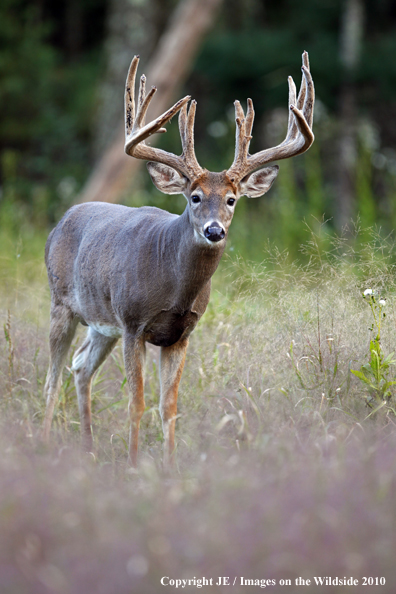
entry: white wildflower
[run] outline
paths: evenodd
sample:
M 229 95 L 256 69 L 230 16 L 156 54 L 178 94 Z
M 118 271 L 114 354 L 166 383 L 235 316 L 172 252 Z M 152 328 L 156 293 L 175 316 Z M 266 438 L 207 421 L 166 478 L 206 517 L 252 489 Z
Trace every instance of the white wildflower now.
M 379 303 L 383 308 L 386 304 L 386 300 L 384 299 L 380 299 L 379 302 Z
M 364 296 L 365 297 L 369 295 L 372 295 L 373 294 L 373 290 L 370 288 L 369 288 L 365 290 L 363 294 Z

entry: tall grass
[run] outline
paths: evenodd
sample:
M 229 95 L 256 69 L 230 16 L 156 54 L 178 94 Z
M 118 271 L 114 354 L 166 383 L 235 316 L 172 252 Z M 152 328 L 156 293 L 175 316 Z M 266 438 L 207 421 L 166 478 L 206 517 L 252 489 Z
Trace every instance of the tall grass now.
M 181 579 L 230 577 L 233 592 L 246 592 L 240 578 L 276 581 L 271 590 L 295 592 L 295 579 L 322 576 L 344 578 L 385 577 L 385 586 L 366 586 L 363 591 L 394 592 L 396 581 L 394 563 L 396 506 L 395 417 L 390 407 L 375 414 L 367 407 L 365 387 L 350 371 L 368 362 L 371 319 L 360 293 L 369 286 L 387 297 L 387 316 L 381 329 L 381 345 L 385 353 L 394 350 L 396 288 L 393 241 L 365 231 L 366 242 L 359 245 L 359 229 L 354 240 L 331 239 L 311 231 L 300 262 L 291 262 L 288 255 L 269 247 L 265 260 L 256 265 L 228 254 L 216 276 L 209 308 L 192 336 L 180 389 L 176 471 L 172 477 L 163 477 L 161 466 L 162 437 L 158 407 L 158 349 L 149 347 L 146 374 L 146 410 L 142 422 L 139 473 L 132 472 L 126 465 L 127 415 L 127 390 L 119 346 L 99 371 L 93 391 L 94 456 L 79 453 L 79 420 L 71 370 L 65 368 L 61 397 L 55 415 L 51 447 L 44 449 L 37 437 L 44 408 L 42 390 L 47 366 L 48 298 L 42 264 L 31 250 L 23 250 L 1 278 L 3 340 L 0 344 L 0 587 L 2 594 L 159 592 L 162 578 Z M 230 592 L 230 586 L 217 586 L 217 591 Z M 333 586 L 320 586 L 320 592 L 333 591 Z M 280 580 L 291 580 L 288 587 L 280 585 Z M 84 336 L 81 331 L 72 350 Z M 19 253 L 17 244 L 8 253 Z M 209 584 L 201 589 L 214 591 Z

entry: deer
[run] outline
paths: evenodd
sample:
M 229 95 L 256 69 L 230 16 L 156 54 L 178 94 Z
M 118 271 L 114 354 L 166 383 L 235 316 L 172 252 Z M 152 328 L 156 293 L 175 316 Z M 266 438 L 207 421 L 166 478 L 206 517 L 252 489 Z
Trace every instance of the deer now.
M 145 409 L 144 388 L 144 370 L 146 343 L 160 347 L 160 394 L 159 407 L 163 432 L 163 466 L 168 469 L 174 465 L 178 389 L 182 374 L 190 335 L 205 311 L 209 301 L 212 277 L 218 266 L 226 245 L 227 236 L 237 203 L 241 196 L 260 197 L 270 189 L 278 173 L 279 165 L 263 166 L 275 161 L 299 155 L 307 151 L 314 141 L 313 131 L 314 85 L 310 71 L 308 53 L 302 54 L 302 80 L 298 96 L 295 82 L 289 76 L 289 117 L 286 137 L 282 143 L 250 155 L 249 150 L 255 113 L 251 99 L 247 100 L 246 115 L 239 101 L 235 101 L 236 142 L 234 160 L 228 170 L 213 173 L 201 167 L 195 155 L 194 128 L 196 101 L 186 96 L 157 118 L 146 124 L 146 113 L 156 88 L 146 91 L 146 77 L 141 75 L 136 110 L 135 85 L 139 56 L 133 58 L 127 76 L 125 92 L 125 151 L 128 156 L 147 161 L 147 169 L 156 188 L 166 194 L 183 194 L 187 203 L 184 212 L 179 216 L 157 208 L 145 206 L 137 208 L 103 202 L 87 202 L 72 206 L 49 235 L 44 252 L 51 295 L 49 342 L 50 360 L 44 392 L 46 407 L 42 429 L 43 440 L 48 443 L 54 410 L 61 387 L 62 373 L 78 324 L 89 327 L 85 340 L 75 353 L 72 360 L 79 410 L 82 447 L 90 453 L 93 448 L 91 421 L 91 388 L 93 376 L 121 338 L 125 369 L 129 392 L 129 464 L 137 467 L 139 427 Z M 166 132 L 165 126 L 177 112 L 182 149 L 180 156 L 149 145 L 146 141 L 152 134 Z

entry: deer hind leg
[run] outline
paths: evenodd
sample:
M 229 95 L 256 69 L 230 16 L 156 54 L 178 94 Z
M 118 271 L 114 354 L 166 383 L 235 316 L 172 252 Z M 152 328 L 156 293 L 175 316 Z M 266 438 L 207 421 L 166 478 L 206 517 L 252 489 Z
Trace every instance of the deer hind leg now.
M 163 460 L 165 469 L 174 464 L 174 453 L 175 445 L 174 441 L 177 410 L 177 405 L 178 389 L 184 365 L 188 343 L 188 339 L 186 338 L 169 347 L 161 347 L 160 366 L 161 394 L 160 401 L 160 411 L 162 422 L 164 438 L 164 456 Z
M 87 336 L 82 346 L 78 349 L 73 358 L 72 369 L 75 373 L 75 382 L 77 394 L 79 410 L 82 445 L 86 451 L 92 451 L 91 408 L 91 389 L 93 376 L 99 367 L 104 361 L 116 344 L 118 338 L 104 336 L 93 329 L 89 328 Z
M 52 304 L 51 312 L 49 342 L 50 350 L 50 362 L 44 392 L 46 400 L 46 408 L 42 431 L 42 437 L 44 441 L 48 442 L 55 405 L 57 401 L 61 386 L 62 373 L 66 360 L 67 354 L 74 336 L 78 322 L 69 308 L 59 304 Z

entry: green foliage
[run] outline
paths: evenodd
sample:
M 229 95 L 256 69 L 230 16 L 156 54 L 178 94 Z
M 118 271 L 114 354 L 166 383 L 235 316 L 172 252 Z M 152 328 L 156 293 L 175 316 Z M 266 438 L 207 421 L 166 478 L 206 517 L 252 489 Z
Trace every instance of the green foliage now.
M 21 0 L 5 0 L 0 6 L 0 75 L 2 82 L 0 93 L 0 105 L 2 116 L 0 127 L 1 145 L 18 146 L 36 136 L 40 127 L 40 119 L 45 115 L 41 113 L 42 106 L 47 103 L 49 94 L 48 74 L 55 66 L 55 50 L 44 40 L 48 32 L 47 28 L 38 21 L 37 14 L 34 6 L 28 6 Z
M 87 175 L 90 167 L 89 149 L 95 91 L 95 84 L 98 78 L 100 63 L 97 51 L 88 51 L 76 62 L 68 62 L 58 47 L 51 41 L 52 25 L 50 21 L 42 19 L 36 7 L 30 5 L 23 0 L 5 0 L 0 6 L 0 107 L 2 115 L 0 122 L 0 151 L 2 194 L 0 201 L 1 216 L 3 224 L 19 226 L 21 217 L 33 218 L 35 224 L 46 226 L 51 219 L 58 216 L 58 210 L 69 204 Z M 66 190 L 65 179 L 70 181 Z
M 385 300 L 380 298 L 372 289 L 366 289 L 362 295 L 369 305 L 374 320 L 370 328 L 371 333 L 376 328 L 376 337 L 370 340 L 369 353 L 369 362 L 361 366 L 360 370 L 352 370 L 350 371 L 364 383 L 368 390 L 368 395 L 364 396 L 366 401 L 371 408 L 375 408 L 375 412 L 384 407 L 388 410 L 394 410 L 388 405 L 393 395 L 391 387 L 396 384 L 396 381 L 388 378 L 390 367 L 396 363 L 393 352 L 386 356 L 384 354 L 381 345 L 381 326 L 387 315 L 383 310 L 386 304 Z

